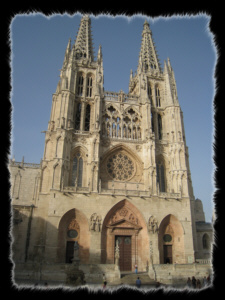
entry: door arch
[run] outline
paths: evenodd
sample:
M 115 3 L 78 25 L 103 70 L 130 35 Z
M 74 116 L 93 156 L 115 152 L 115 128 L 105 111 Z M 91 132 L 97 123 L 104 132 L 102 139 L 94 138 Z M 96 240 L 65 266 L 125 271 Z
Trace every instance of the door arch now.
M 102 247 L 101 258 L 101 263 L 114 264 L 115 262 L 115 247 L 116 239 L 119 239 L 121 242 L 120 253 L 120 270 L 121 268 L 125 271 L 129 271 L 134 270 L 134 266 L 137 262 L 139 270 L 146 270 L 146 266 L 149 261 L 149 240 L 147 230 L 147 225 L 144 218 L 140 212 L 135 206 L 125 199 L 124 199 L 111 208 L 107 214 L 103 222 L 101 240 Z M 128 267 L 124 262 L 122 256 L 128 260 Z M 123 253 L 127 250 L 126 254 Z
M 159 229 L 158 243 L 159 243 L 160 264 L 165 264 L 170 263 L 168 264 L 177 263 L 185 263 L 184 239 L 184 231 L 182 225 L 178 219 L 173 215 L 170 214 L 165 217 L 160 224 Z
M 62 217 L 59 223 L 58 230 L 58 242 L 57 261 L 61 263 L 70 263 L 73 256 L 73 245 L 76 240 L 79 244 L 79 256 L 81 263 L 88 263 L 89 261 L 90 237 L 89 228 L 87 219 L 83 213 L 77 209 L 73 208 L 65 213 Z

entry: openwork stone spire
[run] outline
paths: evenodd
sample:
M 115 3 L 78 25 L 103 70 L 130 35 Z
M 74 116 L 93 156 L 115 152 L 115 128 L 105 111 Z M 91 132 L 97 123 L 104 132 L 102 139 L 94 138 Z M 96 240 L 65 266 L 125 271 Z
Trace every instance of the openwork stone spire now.
M 89 16 L 86 15 L 82 17 L 80 25 L 75 43 L 75 58 L 78 59 L 82 58 L 82 59 L 86 58 L 87 59 L 91 59 L 92 62 L 94 59 L 93 46 L 91 32 L 91 21 L 89 17 Z
M 149 25 L 147 21 L 145 21 L 143 27 L 142 38 L 141 51 L 140 49 L 139 62 L 138 69 L 145 72 L 150 72 L 154 70 L 161 71 L 159 61 L 157 55 L 152 37 L 152 33 L 150 29 Z

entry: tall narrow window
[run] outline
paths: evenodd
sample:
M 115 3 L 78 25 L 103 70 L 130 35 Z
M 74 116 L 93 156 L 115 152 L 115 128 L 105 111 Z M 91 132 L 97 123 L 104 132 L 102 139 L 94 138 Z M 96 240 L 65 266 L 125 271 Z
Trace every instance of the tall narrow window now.
M 74 126 L 75 130 L 80 130 L 80 126 L 81 114 L 81 103 L 79 103 L 78 102 L 77 107 L 75 118 L 75 123 L 74 123 L 75 125 Z
M 77 183 L 77 187 L 81 187 L 82 186 L 83 168 L 83 160 L 80 153 L 77 153 L 73 160 L 72 171 L 71 185 L 74 186 L 75 186 L 75 183 Z
M 151 120 L 152 132 L 154 132 L 154 126 L 153 113 L 151 113 Z
M 92 77 L 88 77 L 87 80 L 87 97 L 92 97 Z
M 85 122 L 85 131 L 89 131 L 90 129 L 90 106 L 89 103 L 86 107 Z
M 77 90 L 78 96 L 82 96 L 83 94 L 83 82 L 84 80 L 82 75 L 81 74 L 78 78 L 78 89 Z
M 164 192 L 166 191 L 165 184 L 165 172 L 164 167 L 162 163 L 163 162 L 158 162 L 156 166 L 157 168 L 157 181 L 159 185 L 159 188 L 160 192 Z
M 152 90 L 149 82 L 148 84 L 148 97 L 150 100 L 151 106 L 152 104 Z
M 158 114 L 158 137 L 160 141 L 162 138 L 162 121 L 161 116 L 162 115 Z
M 156 105 L 157 107 L 161 107 L 160 92 L 158 87 L 156 87 L 155 91 L 156 101 Z
M 203 249 L 209 249 L 209 244 L 210 246 L 209 240 L 209 236 L 206 234 L 204 234 L 202 238 Z

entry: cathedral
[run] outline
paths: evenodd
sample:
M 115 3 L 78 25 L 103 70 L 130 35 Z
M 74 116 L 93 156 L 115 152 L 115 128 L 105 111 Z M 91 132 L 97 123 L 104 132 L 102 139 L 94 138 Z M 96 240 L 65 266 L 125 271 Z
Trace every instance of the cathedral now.
M 162 70 L 156 51 L 151 30 L 147 20 L 143 24 L 141 44 L 136 73 L 130 72 L 129 93 L 104 91 L 103 57 L 101 45 L 95 59 L 91 34 L 91 18 L 85 15 L 81 19 L 75 43 L 68 42 L 58 84 L 52 98 L 52 104 L 49 122 L 46 124 L 44 154 L 40 164 L 10 161 L 12 212 L 12 259 L 15 265 L 15 279 L 53 278 L 57 281 L 63 280 L 66 267 L 72 262 L 75 241 L 79 246 L 80 267 L 91 281 L 98 272 L 105 272 L 109 281 L 124 272 L 133 272 L 136 264 L 139 272 L 148 272 L 149 277 L 168 278 L 168 272 L 176 277 L 178 265 L 186 278 L 189 269 L 207 274 L 211 273 L 211 244 L 213 239 L 212 224 L 206 223 L 201 200 L 195 199 L 192 186 L 188 149 L 186 144 L 182 110 L 179 104 L 174 73 L 169 58 L 165 62 Z M 117 247 L 120 255 L 116 266 L 115 254 Z

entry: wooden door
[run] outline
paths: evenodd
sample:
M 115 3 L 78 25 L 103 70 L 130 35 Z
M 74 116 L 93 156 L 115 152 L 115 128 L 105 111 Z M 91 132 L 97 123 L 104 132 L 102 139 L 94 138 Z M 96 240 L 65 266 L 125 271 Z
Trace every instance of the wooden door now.
M 131 236 L 116 236 L 115 241 L 115 243 L 118 239 L 119 251 L 119 256 L 120 254 L 119 263 L 120 271 L 131 271 L 132 267 L 131 262 Z
M 66 252 L 66 263 L 72 263 L 72 261 L 74 254 L 74 241 L 67 241 Z
M 172 264 L 172 245 L 164 245 L 164 264 L 168 264 L 166 263 Z

